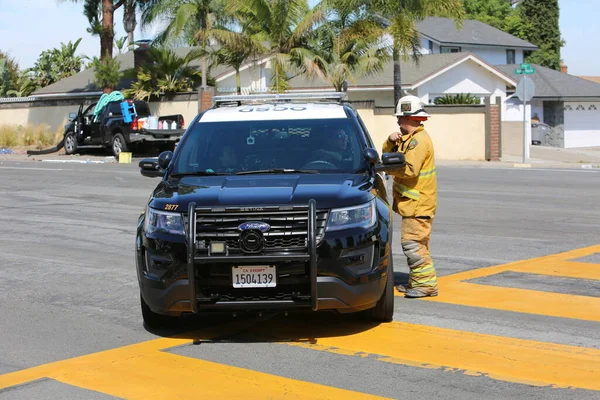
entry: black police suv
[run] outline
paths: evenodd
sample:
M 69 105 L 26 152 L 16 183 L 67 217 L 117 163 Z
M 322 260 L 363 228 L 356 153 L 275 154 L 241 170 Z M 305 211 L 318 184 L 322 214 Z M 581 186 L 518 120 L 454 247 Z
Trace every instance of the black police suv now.
M 362 311 L 375 321 L 391 321 L 393 316 L 392 209 L 387 199 L 384 172 L 405 167 L 402 153 L 379 154 L 360 116 L 341 96 L 306 95 L 260 95 L 215 97 L 215 105 L 197 116 L 187 129 L 174 153 L 165 150 L 158 158 L 144 159 L 139 164 L 142 176 L 161 177 L 138 221 L 135 253 L 143 319 L 148 327 L 166 326 L 181 314 L 214 311 L 334 310 L 343 313 Z

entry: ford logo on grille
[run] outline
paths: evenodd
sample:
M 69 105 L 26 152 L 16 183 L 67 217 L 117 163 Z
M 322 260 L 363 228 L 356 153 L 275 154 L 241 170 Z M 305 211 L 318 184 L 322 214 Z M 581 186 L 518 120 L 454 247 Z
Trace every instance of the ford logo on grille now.
M 262 222 L 255 222 L 251 221 L 253 222 L 246 222 L 239 225 L 238 228 L 241 231 L 256 230 L 262 232 L 266 232 L 270 230 L 270 225 L 266 223 Z

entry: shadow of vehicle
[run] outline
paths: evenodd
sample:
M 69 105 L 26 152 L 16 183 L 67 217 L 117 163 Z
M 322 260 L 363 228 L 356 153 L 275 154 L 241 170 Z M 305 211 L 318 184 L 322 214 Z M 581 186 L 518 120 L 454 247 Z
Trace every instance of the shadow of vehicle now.
M 314 312 L 310 311 L 296 311 L 288 313 L 280 312 L 261 313 L 253 312 L 242 313 L 234 316 L 230 313 L 215 313 L 184 316 L 170 329 L 155 330 L 144 325 L 147 331 L 157 336 L 192 340 L 194 344 L 226 342 L 245 343 L 260 343 L 293 342 L 316 344 L 320 338 L 326 338 L 355 335 L 374 328 L 381 323 L 371 322 L 364 318 L 362 313 L 340 314 L 333 311 Z

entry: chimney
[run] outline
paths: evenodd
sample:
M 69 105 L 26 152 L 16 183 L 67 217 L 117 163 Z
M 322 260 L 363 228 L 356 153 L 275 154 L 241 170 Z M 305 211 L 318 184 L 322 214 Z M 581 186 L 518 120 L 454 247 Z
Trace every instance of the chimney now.
M 148 59 L 148 51 L 150 47 L 149 41 L 140 40 L 134 43 L 139 46 L 133 50 L 134 56 L 134 68 L 136 69 L 147 63 Z
M 568 72 L 568 66 L 562 62 L 561 61 L 560 68 L 561 68 L 561 72 L 567 74 Z

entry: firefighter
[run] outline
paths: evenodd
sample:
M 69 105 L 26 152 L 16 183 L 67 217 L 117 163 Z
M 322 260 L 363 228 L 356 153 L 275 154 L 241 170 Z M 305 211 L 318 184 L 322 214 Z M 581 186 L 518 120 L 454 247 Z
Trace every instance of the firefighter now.
M 424 109 L 424 105 L 417 96 L 404 96 L 398 102 L 395 115 L 401 131 L 390 134 L 383 146 L 383 152 L 401 152 L 405 154 L 406 164 L 401 170 L 390 173 L 393 177 L 393 211 L 402 216 L 401 243 L 409 269 L 409 284 L 397 286 L 399 292 L 405 293 L 405 297 L 416 298 L 438 295 L 437 277 L 433 262 L 430 256 L 429 243 L 431 229 L 437 206 L 437 183 L 433 144 L 429 135 L 425 130 L 423 124 L 430 116 Z

